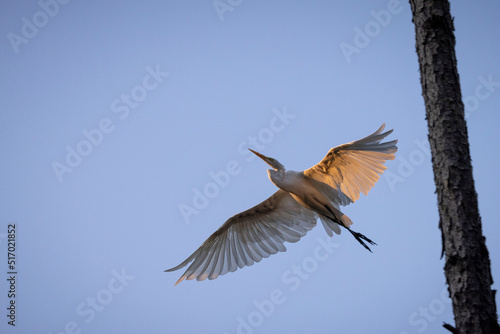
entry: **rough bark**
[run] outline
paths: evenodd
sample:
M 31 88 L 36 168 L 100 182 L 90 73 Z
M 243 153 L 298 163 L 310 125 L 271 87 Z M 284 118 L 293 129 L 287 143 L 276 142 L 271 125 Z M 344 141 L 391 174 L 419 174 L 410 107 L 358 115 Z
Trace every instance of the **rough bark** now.
M 453 307 L 456 333 L 500 333 L 497 316 L 495 300 L 495 290 L 491 290 L 492 280 L 489 255 L 482 232 L 481 220 L 472 172 L 467 131 L 456 60 L 454 28 L 448 0 L 410 0 L 416 35 L 416 46 L 420 68 L 422 92 L 425 102 L 434 175 L 438 200 L 438 205 L 445 263 L 444 270 Z

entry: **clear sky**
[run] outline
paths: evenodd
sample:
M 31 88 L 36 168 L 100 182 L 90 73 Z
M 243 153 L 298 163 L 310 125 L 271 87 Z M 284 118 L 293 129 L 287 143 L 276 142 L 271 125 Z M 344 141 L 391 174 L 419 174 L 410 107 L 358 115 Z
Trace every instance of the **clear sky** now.
M 0 118 L 0 264 L 0 333 L 9 333 L 365 333 L 436 333 L 444 322 L 454 323 L 446 291 L 436 201 L 410 8 L 406 1 L 241 1 L 83 1 L 44 0 L 24 2 L 0 1 L 0 83 L 2 92 Z M 397 159 L 387 163 L 388 170 L 369 194 L 343 210 L 354 222 L 353 228 L 379 243 L 370 254 L 347 233 L 329 239 L 320 224 L 296 244 L 287 244 L 288 251 L 212 281 L 187 281 L 173 285 L 183 272 L 163 273 L 186 258 L 229 217 L 262 201 L 277 189 L 267 178 L 267 164 L 250 157 L 247 147 L 277 159 L 289 169 L 301 171 L 319 162 L 331 147 L 364 137 L 384 123 L 395 131 L 388 139 L 399 139 Z M 498 1 L 452 2 L 456 32 L 458 65 L 467 114 L 476 188 L 495 281 L 500 281 L 500 233 L 498 161 L 500 90 Z M 15 225 L 15 268 L 8 269 L 9 225 Z M 11 302 L 15 303 L 15 327 L 8 324 Z M 13 287 L 16 297 L 7 297 Z

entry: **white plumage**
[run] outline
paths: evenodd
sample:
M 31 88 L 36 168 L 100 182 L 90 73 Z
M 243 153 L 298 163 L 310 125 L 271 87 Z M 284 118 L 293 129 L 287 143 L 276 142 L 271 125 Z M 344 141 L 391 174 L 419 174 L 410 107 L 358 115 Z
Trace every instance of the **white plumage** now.
M 340 211 L 340 207 L 355 202 L 362 192 L 365 196 L 378 180 L 385 169 L 384 162 L 395 158 L 397 140 L 381 143 L 393 130 L 382 133 L 385 123 L 376 132 L 365 138 L 332 148 L 318 164 L 302 172 L 287 171 L 283 165 L 276 160 L 251 150 L 273 168 L 268 171 L 269 178 L 280 189 L 266 200 L 252 208 L 230 218 L 215 232 L 189 257 L 179 265 L 165 271 L 175 271 L 191 263 L 176 285 L 185 279 L 195 279 L 199 280 L 212 279 L 245 266 L 249 266 L 273 254 L 286 251 L 285 242 L 296 242 L 315 226 L 319 217 L 328 235 L 339 234 L 343 226 L 366 248 L 370 250 L 364 241 L 374 244 L 371 240 L 361 234 L 350 229 L 351 219 Z

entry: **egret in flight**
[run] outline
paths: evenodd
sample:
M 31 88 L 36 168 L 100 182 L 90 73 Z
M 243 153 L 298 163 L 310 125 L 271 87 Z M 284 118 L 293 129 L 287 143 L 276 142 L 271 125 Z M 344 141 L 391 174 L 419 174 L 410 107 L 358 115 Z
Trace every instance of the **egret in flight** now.
M 386 168 L 383 164 L 388 160 L 394 160 L 398 141 L 380 142 L 394 130 L 383 132 L 385 123 L 376 132 L 362 139 L 332 148 L 318 164 L 306 170 L 299 172 L 285 169 L 283 165 L 275 159 L 250 150 L 273 168 L 268 170 L 269 179 L 280 189 L 266 200 L 252 208 L 231 217 L 200 246 L 195 252 L 179 265 L 166 271 L 174 271 L 190 265 L 175 285 L 186 279 L 190 280 L 195 279 L 199 280 L 212 279 L 246 266 L 250 266 L 273 254 L 286 251 L 285 242 L 296 242 L 315 226 L 319 217 L 329 237 L 341 233 L 341 227 L 350 232 L 358 242 L 371 252 L 366 242 L 373 245 L 374 242 L 362 234 L 349 229 L 352 223 L 351 219 L 340 211 L 340 207 L 355 202 L 360 196 L 361 191 L 365 196 L 378 180 Z

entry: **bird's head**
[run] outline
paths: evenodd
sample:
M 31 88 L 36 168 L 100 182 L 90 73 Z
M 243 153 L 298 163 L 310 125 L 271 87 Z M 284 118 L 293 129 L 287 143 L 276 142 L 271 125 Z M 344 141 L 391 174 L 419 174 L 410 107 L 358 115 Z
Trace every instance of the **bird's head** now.
M 251 149 L 249 149 L 250 151 L 259 157 L 263 160 L 276 171 L 285 171 L 285 168 L 280 162 L 273 158 L 265 156 Z

